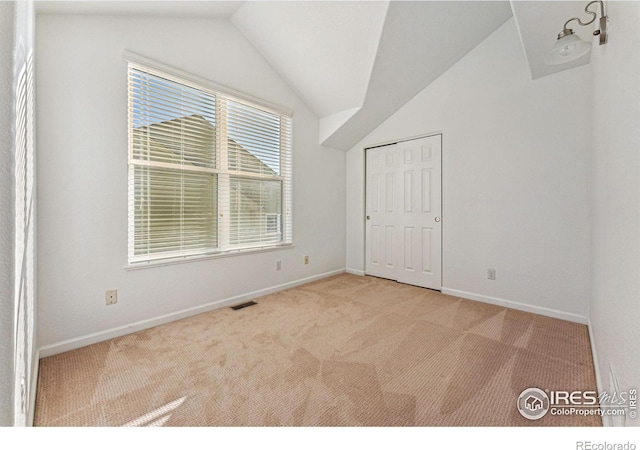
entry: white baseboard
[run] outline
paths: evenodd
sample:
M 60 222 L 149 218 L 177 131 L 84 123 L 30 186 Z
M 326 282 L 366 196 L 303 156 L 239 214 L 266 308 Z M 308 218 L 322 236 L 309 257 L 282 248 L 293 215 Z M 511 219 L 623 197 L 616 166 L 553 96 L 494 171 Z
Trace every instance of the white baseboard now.
M 365 276 L 365 271 L 361 270 L 354 269 L 350 268 L 346 268 L 346 273 L 362 276 Z
M 43 358 L 90 345 L 150 328 L 184 318 L 217 309 L 229 306 L 287 289 L 328 277 L 344 273 L 346 269 L 340 269 L 263 289 L 202 305 L 130 324 L 67 340 L 39 348 L 39 357 Z
M 586 316 L 576 314 L 553 309 L 512 301 L 459 290 L 444 288 L 440 291 L 444 294 L 482 302 L 528 312 L 582 324 L 587 324 L 588 320 Z
M 605 391 L 601 376 L 594 335 L 593 328 L 590 318 L 589 317 L 587 325 L 589 334 L 591 350 L 592 350 L 592 357 L 594 366 L 596 382 L 596 387 L 599 395 Z M 603 426 L 613 426 L 609 417 L 603 415 L 601 418 Z

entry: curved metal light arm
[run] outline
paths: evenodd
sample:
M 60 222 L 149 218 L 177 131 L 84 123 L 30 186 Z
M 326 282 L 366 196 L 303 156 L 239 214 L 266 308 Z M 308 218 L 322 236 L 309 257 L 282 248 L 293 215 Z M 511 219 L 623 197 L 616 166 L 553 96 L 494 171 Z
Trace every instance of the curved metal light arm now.
M 573 30 L 568 28 L 568 24 L 573 21 L 577 21 L 579 25 L 584 26 L 592 24 L 597 18 L 597 6 L 596 8 L 596 12 L 590 10 L 591 5 L 596 4 L 600 5 L 601 16 L 599 22 L 599 30 L 594 31 L 592 35 L 600 37 L 599 44 L 602 45 L 607 42 L 607 35 L 606 31 L 607 25 L 607 17 L 605 13 L 605 8 L 602 0 L 593 0 L 586 5 L 585 9 L 585 13 L 592 17 L 587 22 L 583 22 L 579 17 L 574 17 L 566 21 L 561 32 L 557 35 L 559 39 L 565 36 L 573 34 Z
M 587 22 L 582 22 L 580 18 L 576 17 L 572 18 L 565 22 L 563 29 L 567 29 L 567 25 L 572 21 L 576 21 L 582 26 L 586 26 L 591 24 L 595 21 L 597 17 L 597 13 L 589 10 L 589 7 L 594 4 L 599 3 L 601 8 L 601 16 L 605 16 L 603 0 L 594 0 L 587 4 L 585 8 L 585 13 L 593 17 Z
M 599 29 L 593 31 L 593 36 L 599 36 L 599 45 L 603 45 L 607 43 L 607 25 L 608 19 L 605 12 L 605 8 L 603 0 L 593 0 L 588 3 L 584 9 L 585 13 L 592 17 L 585 22 L 578 17 L 573 17 L 565 22 L 562 31 L 558 34 L 556 42 L 550 52 L 545 56 L 544 60 L 545 64 L 552 65 L 557 65 L 576 60 L 587 53 L 591 50 L 592 43 L 583 41 L 580 37 L 576 36 L 572 29 L 568 28 L 571 22 L 575 21 L 581 26 L 586 26 L 595 22 L 598 17 L 596 5 L 595 10 L 590 10 L 591 5 L 599 4 L 601 15 L 599 19 Z

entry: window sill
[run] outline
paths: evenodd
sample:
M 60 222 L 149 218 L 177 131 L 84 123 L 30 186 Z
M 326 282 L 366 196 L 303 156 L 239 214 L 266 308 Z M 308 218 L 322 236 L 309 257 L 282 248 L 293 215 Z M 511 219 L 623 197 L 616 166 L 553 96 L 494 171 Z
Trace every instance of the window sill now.
M 251 249 L 235 250 L 224 252 L 199 255 L 187 256 L 162 259 L 152 261 L 129 264 L 125 266 L 125 271 L 132 271 L 166 266 L 215 259 L 237 256 L 263 253 L 294 248 L 295 244 L 291 243 L 274 246 Z

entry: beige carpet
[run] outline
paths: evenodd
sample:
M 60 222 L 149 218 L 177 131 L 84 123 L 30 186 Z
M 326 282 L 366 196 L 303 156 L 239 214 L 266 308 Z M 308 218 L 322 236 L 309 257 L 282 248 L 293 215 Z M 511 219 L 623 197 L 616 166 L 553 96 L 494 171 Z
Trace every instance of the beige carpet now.
M 527 387 L 557 390 L 595 390 L 595 378 L 586 326 L 452 297 L 437 292 L 374 278 L 344 274 L 257 299 L 258 305 L 235 311 L 225 308 L 44 359 L 40 363 L 35 420 L 37 426 L 416 426 L 485 426 L 534 425 L 589 426 L 601 424 L 598 417 L 546 416 L 536 422 L 523 418 L 516 409 L 517 396 Z

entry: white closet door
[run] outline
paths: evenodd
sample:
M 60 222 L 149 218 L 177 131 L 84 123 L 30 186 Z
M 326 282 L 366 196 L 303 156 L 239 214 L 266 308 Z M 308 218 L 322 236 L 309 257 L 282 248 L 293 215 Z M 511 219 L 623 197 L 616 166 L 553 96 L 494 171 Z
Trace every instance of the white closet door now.
M 397 265 L 400 256 L 398 252 L 399 223 L 400 175 L 401 168 L 397 144 L 366 150 L 366 212 L 367 216 L 366 227 L 366 264 L 365 270 L 367 274 L 393 280 L 397 279 Z
M 442 222 L 441 217 L 441 134 L 429 137 L 400 142 L 396 144 L 366 150 L 366 261 L 365 270 L 367 274 L 390 279 L 409 284 L 436 289 L 441 289 Z

